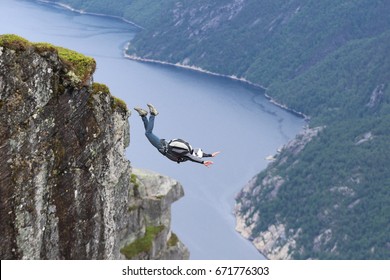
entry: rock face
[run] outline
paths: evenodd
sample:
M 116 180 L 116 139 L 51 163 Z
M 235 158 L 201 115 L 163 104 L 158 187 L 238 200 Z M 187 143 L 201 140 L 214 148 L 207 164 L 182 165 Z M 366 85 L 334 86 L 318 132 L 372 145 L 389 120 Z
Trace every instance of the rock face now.
M 179 241 L 173 246 L 166 245 L 171 236 L 169 211 L 171 203 L 183 195 L 182 188 L 178 183 L 155 174 L 149 176 L 149 187 L 137 189 L 132 181 L 132 169 L 129 162 L 124 156 L 125 149 L 129 144 L 129 112 L 122 101 L 112 96 L 106 86 L 93 82 L 92 75 L 95 69 L 95 61 L 72 51 L 45 44 L 33 44 L 15 35 L 1 35 L 0 40 L 0 204 L 0 233 L 1 259 L 120 259 L 126 257 L 119 251 L 126 245 L 144 236 L 147 226 L 157 225 L 164 228 L 163 232 L 157 235 L 152 247 L 153 253 L 146 252 L 143 258 L 188 258 L 188 251 Z M 153 205 L 151 196 L 159 195 L 159 205 Z
M 183 196 L 184 192 L 180 183 L 173 179 L 147 170 L 134 169 L 131 179 L 133 186 L 133 194 L 130 201 L 129 212 L 134 213 L 132 217 L 138 217 L 141 210 L 143 222 L 149 229 L 158 229 L 154 239 L 148 241 L 148 244 L 138 244 L 140 241 L 145 239 L 145 234 L 137 239 L 132 238 L 133 241 L 128 243 L 122 250 L 126 257 L 130 259 L 189 259 L 189 253 L 187 249 L 180 241 L 175 234 L 170 231 L 171 219 L 171 204 Z
M 293 253 L 296 248 L 296 239 L 302 231 L 301 229 L 293 230 L 287 230 L 285 225 L 279 221 L 274 224 L 269 224 L 267 229 L 259 231 L 255 229 L 263 215 L 255 205 L 268 200 L 272 200 L 276 198 L 280 189 L 285 182 L 286 179 L 278 174 L 277 168 L 285 163 L 289 157 L 297 156 L 312 139 L 318 135 L 318 133 L 324 129 L 324 127 L 318 127 L 307 129 L 300 134 L 294 139 L 284 146 L 279 155 L 275 156 L 275 161 L 270 164 L 261 180 L 256 176 L 245 186 L 237 196 L 237 201 L 235 209 L 236 221 L 236 229 L 244 237 L 250 240 L 261 253 L 270 259 L 291 259 Z

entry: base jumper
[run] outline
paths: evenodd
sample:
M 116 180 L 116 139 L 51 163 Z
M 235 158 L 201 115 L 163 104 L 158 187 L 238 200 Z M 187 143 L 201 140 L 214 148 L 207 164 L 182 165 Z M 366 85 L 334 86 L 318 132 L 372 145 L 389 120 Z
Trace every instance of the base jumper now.
M 141 117 L 144 124 L 145 130 L 145 135 L 149 141 L 158 151 L 169 159 L 178 163 L 184 162 L 188 160 L 202 164 L 208 167 L 214 163 L 208 160 L 204 160 L 203 158 L 214 157 L 221 152 L 215 152 L 211 154 L 204 153 L 201 149 L 193 149 L 189 143 L 181 139 L 174 139 L 167 141 L 156 136 L 153 132 L 155 117 L 159 114 L 155 107 L 151 104 L 147 104 L 148 108 L 149 106 L 150 115 L 149 119 L 147 118 L 148 112 L 141 108 L 134 108 L 138 113 Z

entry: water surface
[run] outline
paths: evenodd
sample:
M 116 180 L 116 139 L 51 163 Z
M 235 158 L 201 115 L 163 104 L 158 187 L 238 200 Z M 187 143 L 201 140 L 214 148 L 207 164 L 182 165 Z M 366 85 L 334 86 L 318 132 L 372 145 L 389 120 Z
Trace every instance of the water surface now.
M 210 169 L 196 163 L 174 163 L 161 156 L 145 139 L 142 122 L 135 111 L 129 119 L 131 128 L 131 144 L 127 151 L 127 156 L 135 167 L 153 170 L 179 180 L 184 185 L 185 197 L 173 204 L 172 229 L 190 250 L 192 259 L 262 259 L 263 257 L 250 243 L 234 231 L 235 221 L 232 212 L 234 205 L 234 197 L 247 181 L 267 165 L 265 157 L 274 153 L 278 148 L 296 135 L 303 125 L 303 120 L 275 106 L 267 101 L 260 90 L 237 81 L 173 67 L 137 62 L 123 58 L 123 48 L 134 35 L 136 29 L 126 23 L 111 18 L 80 14 L 29 1 L 8 0 L 0 2 L 0 33 L 14 33 L 34 42 L 43 41 L 69 48 L 95 58 L 97 62 L 97 70 L 94 76 L 95 81 L 107 84 L 114 95 L 124 100 L 130 109 L 136 106 L 146 107 L 146 103 L 153 103 L 160 112 L 156 120 L 155 133 L 162 138 L 184 138 L 195 147 L 201 147 L 207 152 L 221 151 L 220 155 L 213 159 L 215 163 Z

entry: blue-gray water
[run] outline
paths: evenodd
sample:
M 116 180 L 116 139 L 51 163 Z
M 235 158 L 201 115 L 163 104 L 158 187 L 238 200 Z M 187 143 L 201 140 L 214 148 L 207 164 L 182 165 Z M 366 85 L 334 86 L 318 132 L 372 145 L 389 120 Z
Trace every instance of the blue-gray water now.
M 126 153 L 135 167 L 153 170 L 179 180 L 184 185 L 185 197 L 173 205 L 173 229 L 190 250 L 192 259 L 259 259 L 263 258 L 251 244 L 234 231 L 235 221 L 232 211 L 234 204 L 234 197 L 247 181 L 267 165 L 265 157 L 273 153 L 282 145 L 297 134 L 304 124 L 303 120 L 269 103 L 257 89 L 228 79 L 162 65 L 142 63 L 124 59 L 122 55 L 124 46 L 134 35 L 134 29 L 129 24 L 110 18 L 79 14 L 29 1 L 8 0 L 0 2 L 0 34 L 14 33 L 34 42 L 43 41 L 73 49 L 96 59 L 97 67 L 95 81 L 107 84 L 113 94 L 126 101 L 129 108 L 140 106 L 146 107 L 146 103 L 151 102 L 159 109 L 160 113 L 156 120 L 155 133 L 163 139 L 182 138 L 187 140 L 195 147 L 201 147 L 207 152 L 221 151 L 220 155 L 213 159 L 215 163 L 210 169 L 196 163 L 183 163 L 179 165 L 164 158 L 147 142 L 141 121 L 134 111 L 130 118 L 131 132 L 131 144 Z

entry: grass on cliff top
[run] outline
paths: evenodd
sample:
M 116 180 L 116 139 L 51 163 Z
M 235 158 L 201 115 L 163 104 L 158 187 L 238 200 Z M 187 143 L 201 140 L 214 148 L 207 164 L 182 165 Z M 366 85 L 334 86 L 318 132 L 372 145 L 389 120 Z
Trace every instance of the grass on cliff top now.
M 86 56 L 75 51 L 65 48 L 52 45 L 53 44 L 38 42 L 40 43 L 32 43 L 25 39 L 15 34 L 5 34 L 0 36 L 0 47 L 8 48 L 17 51 L 24 51 L 31 47 L 36 49 L 39 53 L 50 52 L 56 52 L 61 60 L 70 70 L 66 75 L 76 84 L 84 84 L 89 79 L 96 69 L 96 61 L 91 57 Z M 128 111 L 125 101 L 111 95 L 107 86 L 103 84 L 95 83 L 93 85 L 93 94 L 100 93 L 108 94 L 112 97 L 111 102 L 111 106 L 113 110 L 119 108 L 126 112 Z
M 71 68 L 78 78 L 79 77 L 83 82 L 87 79 L 93 74 L 96 68 L 96 61 L 92 58 L 81 54 L 75 51 L 70 50 L 62 47 L 56 47 L 58 52 L 59 56 L 63 62 Z
M 125 101 L 121 100 L 121 99 L 111 95 L 109 88 L 104 84 L 94 82 L 92 85 L 92 94 L 106 94 L 110 96 L 111 98 L 111 108 L 114 110 L 118 108 L 119 108 L 125 112 L 128 112 L 128 109 L 126 104 Z
M 28 47 L 32 45 L 29 41 L 17 35 L 11 34 L 6 34 L 4 35 L 0 35 L 0 45 L 1 47 L 5 47 L 16 50 L 24 50 L 28 48 Z
M 86 56 L 75 51 L 60 47 L 55 46 L 48 43 L 32 43 L 25 39 L 17 35 L 13 34 L 7 34 L 3 35 L 0 35 L 0 46 L 12 49 L 16 51 L 23 51 L 30 47 L 34 47 L 37 51 L 41 53 L 47 51 L 52 51 L 57 52 L 59 57 L 65 65 L 67 65 L 74 74 L 79 82 L 85 82 L 94 72 L 96 68 L 96 61 L 91 57 Z
M 140 238 L 126 246 L 121 249 L 120 251 L 127 259 L 131 259 L 135 257 L 139 254 L 144 252 L 147 253 L 151 250 L 153 245 L 153 241 L 156 237 L 165 227 L 166 226 L 161 225 L 159 226 L 150 226 L 146 227 L 146 232 L 144 236 L 145 237 Z

